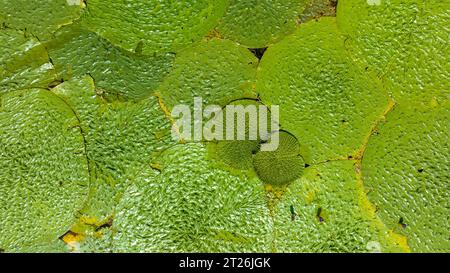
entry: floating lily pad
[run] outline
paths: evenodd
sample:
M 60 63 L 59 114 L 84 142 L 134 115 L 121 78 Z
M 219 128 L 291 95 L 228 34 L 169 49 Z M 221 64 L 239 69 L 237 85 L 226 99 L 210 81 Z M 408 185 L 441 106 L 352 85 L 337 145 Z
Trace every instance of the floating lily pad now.
M 0 94 L 20 89 L 31 88 L 45 88 L 56 79 L 56 75 L 53 66 L 50 61 L 44 46 L 35 38 L 23 32 L 9 29 L 0 29 L 0 43 L 2 46 L 0 49 Z
M 201 97 L 205 105 L 212 104 L 223 106 L 236 99 L 240 99 L 244 97 L 252 95 L 252 85 L 254 82 L 258 60 L 247 49 L 227 40 L 212 39 L 207 41 L 203 41 L 184 51 L 178 54 L 175 61 L 174 68 L 161 85 L 158 90 L 165 103 L 170 111 L 176 105 L 180 104 L 193 105 L 194 97 Z
M 92 181 L 90 200 L 82 212 L 93 217 L 97 217 L 99 222 L 112 214 L 114 207 L 126 186 L 126 182 L 129 175 L 133 175 L 142 164 L 150 161 L 152 157 L 171 145 L 170 123 L 161 110 L 155 97 L 151 97 L 137 102 L 120 102 L 108 103 L 95 94 L 94 84 L 90 76 L 66 82 L 51 90 L 63 99 L 77 115 L 80 120 L 81 127 L 85 134 L 88 156 L 90 160 Z
M 409 1 L 397 0 L 379 0 L 375 1 L 361 0 L 341 0 L 338 6 L 337 17 L 339 28 L 347 35 L 346 47 L 360 65 L 381 79 L 388 90 L 397 101 L 413 102 L 418 101 L 426 103 L 435 97 L 439 100 L 449 98 L 449 85 L 450 71 L 448 67 L 448 57 L 450 52 L 448 45 L 448 26 L 450 7 L 450 1 L 431 1 L 413 0 Z
M 285 194 L 275 207 L 273 212 L 274 218 L 273 222 L 274 228 L 274 250 L 278 252 L 401 252 L 409 251 L 404 239 L 394 234 L 376 218 L 375 212 L 366 199 L 363 186 L 358 180 L 355 167 L 356 161 L 339 161 L 331 162 L 312 167 L 306 169 L 303 177 L 289 185 Z
M 0 6 L 0 23 L 10 28 L 23 30 L 36 37 L 41 41 L 52 39 L 52 34 L 63 25 L 70 24 L 81 16 L 84 6 L 84 0 L 53 0 L 49 1 L 35 0 L 3 0 Z
M 137 48 L 141 48 L 144 54 L 151 54 L 155 52 L 175 52 L 188 45 L 201 39 L 212 29 L 223 14 L 228 4 L 228 0 L 194 0 L 172 1 L 143 1 L 123 0 L 111 2 L 100 0 L 90 0 L 88 4 L 88 14 L 83 21 L 83 25 L 115 44 L 129 51 L 133 51 Z
M 412 250 L 419 252 L 446 252 L 450 251 L 448 242 L 450 226 L 448 219 L 450 194 L 449 181 L 450 169 L 448 165 L 448 141 L 450 132 L 449 107 L 448 103 L 443 105 L 430 107 L 407 105 L 400 105 L 387 115 L 386 119 L 370 140 L 362 162 L 364 182 L 370 191 L 368 195 L 370 199 L 377 207 L 380 218 L 388 227 L 407 237 Z
M 296 32 L 267 50 L 258 68 L 257 81 L 257 91 L 261 98 L 263 103 L 270 105 L 280 105 L 280 123 L 283 129 L 293 134 L 306 147 L 310 150 L 312 163 L 316 163 L 338 158 L 346 158 L 354 155 L 369 133 L 376 120 L 380 117 L 388 106 L 388 97 L 379 82 L 357 68 L 347 53 L 345 46 L 345 38 L 340 33 L 337 27 L 335 18 L 329 17 L 323 17 L 317 21 L 312 21 L 302 24 Z
M 56 38 L 47 44 L 49 53 L 56 70 L 62 79 L 67 80 L 77 77 L 88 75 L 94 78 L 97 90 L 103 97 L 109 100 L 135 100 L 150 96 L 166 75 L 171 69 L 174 58 L 174 54 L 163 54 L 156 56 L 145 56 L 133 53 L 117 48 L 107 41 L 96 34 L 82 29 L 77 26 L 73 26 L 64 29 L 57 33 Z
M 83 206 L 87 198 L 89 186 L 89 177 L 85 146 L 79 122 L 73 112 L 56 96 L 47 90 L 31 89 L 6 94 L 1 97 L 0 120 L 0 184 L 0 248 L 10 251 L 18 251 L 27 247 L 53 242 L 66 232 L 75 221 L 77 213 Z
M 305 165 L 305 161 L 301 154 L 300 144 L 294 136 L 287 132 L 283 131 L 274 132 L 268 140 L 278 147 L 273 151 L 260 151 L 255 154 L 253 158 L 253 165 L 258 176 L 263 182 L 275 185 L 282 185 L 291 182 L 300 177 L 303 172 Z M 273 141 L 276 136 L 277 142 Z
M 214 163 L 206 158 L 207 153 L 202 144 L 196 143 L 176 146 L 166 151 L 158 160 L 162 167 L 161 173 L 148 167 L 143 169 L 141 175 L 135 178 L 133 185 L 129 187 L 119 205 L 114 225 L 117 232 L 114 236 L 114 251 L 121 252 L 239 252 L 245 251 L 264 252 L 269 250 L 270 242 L 270 217 L 265 203 L 263 188 L 260 182 L 256 179 L 249 179 L 244 176 L 236 176 L 227 171 L 216 168 Z
M 266 128 L 261 138 L 260 126 L 263 126 L 259 120 L 261 113 L 258 108 L 263 105 L 255 99 L 241 99 L 232 102 L 223 108 L 221 115 L 223 123 L 223 135 L 222 140 L 209 142 L 208 145 L 212 152 L 215 158 L 233 168 L 240 170 L 246 170 L 253 169 L 252 157 L 260 148 L 260 144 L 263 140 L 267 140 L 267 136 L 270 135 L 271 129 L 271 116 L 270 109 L 266 110 Z M 232 110 L 227 108 L 228 105 L 233 106 L 242 106 L 244 110 L 249 106 L 253 106 L 255 111 L 252 115 L 256 113 L 256 124 L 254 119 L 251 122 L 249 114 L 253 111 L 244 112 L 245 127 L 240 129 L 245 132 L 244 139 L 238 140 L 238 124 L 244 125 L 238 118 L 242 120 L 242 117 L 238 117 L 238 114 L 233 114 L 234 128 L 234 136 L 233 140 L 227 140 L 226 130 L 228 126 L 227 112 Z M 250 122 L 254 123 L 250 126 Z M 251 130 L 253 134 L 249 134 Z
M 232 0 L 225 14 L 221 19 L 217 29 L 220 35 L 225 38 L 230 39 L 250 48 L 261 48 L 278 41 L 286 35 L 295 31 L 300 15 L 303 11 L 308 1 L 306 0 Z

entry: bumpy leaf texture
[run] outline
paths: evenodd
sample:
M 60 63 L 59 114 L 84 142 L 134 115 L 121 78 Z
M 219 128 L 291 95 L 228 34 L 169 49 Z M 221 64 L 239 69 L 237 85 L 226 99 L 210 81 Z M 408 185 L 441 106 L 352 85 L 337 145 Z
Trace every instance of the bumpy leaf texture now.
M 448 46 L 450 1 L 354 0 L 206 0 L 158 1 L 0 0 L 0 252 L 422 252 L 449 252 L 450 223 L 449 146 L 450 123 Z M 201 97 L 205 105 L 215 104 L 224 109 L 227 105 L 280 106 L 279 128 L 269 133 L 279 137 L 280 143 L 276 151 L 263 151 L 260 146 L 268 139 L 224 140 L 179 140 L 179 130 L 170 112 L 181 103 L 193 108 L 195 97 Z

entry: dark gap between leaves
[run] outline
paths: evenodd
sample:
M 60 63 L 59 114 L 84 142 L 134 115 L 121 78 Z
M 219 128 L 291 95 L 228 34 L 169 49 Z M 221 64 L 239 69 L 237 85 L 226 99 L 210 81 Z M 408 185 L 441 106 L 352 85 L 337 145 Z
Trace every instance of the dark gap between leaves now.
M 260 60 L 262 59 L 260 58 L 262 58 L 264 54 L 267 49 L 267 47 L 262 47 L 264 48 L 248 48 L 249 51 L 256 57 Z

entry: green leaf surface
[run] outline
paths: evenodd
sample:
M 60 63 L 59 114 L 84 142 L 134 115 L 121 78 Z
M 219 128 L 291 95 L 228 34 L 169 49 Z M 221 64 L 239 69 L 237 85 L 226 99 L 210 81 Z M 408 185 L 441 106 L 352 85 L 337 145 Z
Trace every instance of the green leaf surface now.
M 170 71 L 174 58 L 174 54 L 162 54 L 159 56 L 146 56 L 128 52 L 122 49 L 117 48 L 107 41 L 94 33 L 82 29 L 77 26 L 71 26 L 58 32 L 56 38 L 47 44 L 50 56 L 60 77 L 66 80 L 76 77 L 87 75 L 87 74 L 94 78 L 97 91 L 101 96 L 109 100 L 115 100 L 119 99 L 123 100 L 132 99 L 136 100 L 151 95 L 152 93 L 161 82 L 166 74 Z
M 44 0 L 0 0 L 0 23 L 7 27 L 17 29 L 23 30 L 31 34 L 41 41 L 52 39 L 52 34 L 59 28 L 64 25 L 70 24 L 81 16 L 84 5 L 84 1 L 80 0 Z
M 307 5 L 300 18 L 300 21 L 303 23 L 313 19 L 317 19 L 320 17 L 324 16 L 328 16 L 332 17 L 336 15 L 337 0 L 311 0 Z
M 271 141 L 276 133 L 278 140 L 278 146 L 276 150 L 272 151 L 258 151 L 253 158 L 253 165 L 258 176 L 263 182 L 276 185 L 282 185 L 293 181 L 300 177 L 303 172 L 305 162 L 301 154 L 300 144 L 294 136 L 287 132 L 283 131 L 274 132 L 269 140 Z
M 83 211 L 83 213 L 96 218 L 100 221 L 110 216 L 113 212 L 114 207 L 126 186 L 126 178 L 134 173 L 142 164 L 150 161 L 152 156 L 157 154 L 169 146 L 172 141 L 170 133 L 170 124 L 160 109 L 156 98 L 152 97 L 136 102 L 119 102 L 107 103 L 100 97 L 95 95 L 94 84 L 90 76 L 66 82 L 51 90 L 63 99 L 73 110 L 80 120 L 81 127 L 85 135 L 88 157 L 90 159 L 92 182 L 90 194 L 90 200 Z
M 449 108 L 448 103 L 440 106 L 421 106 L 399 105 L 389 114 L 369 142 L 362 163 L 365 184 L 370 190 L 368 195 L 370 199 L 378 208 L 378 215 L 387 226 L 400 234 L 407 236 L 409 245 L 413 251 L 422 252 L 450 252 L 450 245 L 448 241 L 450 228 L 449 220 L 450 210 L 450 189 L 448 184 L 450 173 L 448 162 L 449 147 L 448 142 L 450 129 Z
M 354 64 L 346 52 L 344 44 L 345 39 L 338 31 L 335 18 L 324 17 L 316 21 L 311 21 L 304 24 L 294 33 L 268 49 L 258 68 L 257 81 L 257 91 L 264 103 L 270 105 L 280 105 L 280 120 L 281 128 L 293 134 L 311 153 L 311 159 L 313 163 L 339 158 L 346 158 L 354 155 L 376 120 L 388 105 L 388 98 L 378 82 L 359 70 Z
M 20 250 L 21 253 L 65 253 L 69 252 L 69 250 L 68 245 L 64 243 L 61 239 L 57 239 L 53 241 L 48 243 L 34 244 L 33 245 L 22 248 Z
M 0 94 L 16 90 L 28 88 L 45 88 L 49 84 L 56 79 L 55 72 L 44 47 L 37 39 L 23 32 L 9 29 L 0 29 L 0 44 L 2 45 L 0 49 Z
M 158 161 L 162 167 L 161 173 L 147 167 L 142 172 L 128 189 L 119 205 L 115 223 L 116 233 L 114 237 L 114 250 L 118 252 L 238 252 L 244 251 L 263 252 L 269 251 L 270 241 L 270 217 L 265 203 L 263 187 L 258 180 L 235 175 L 216 167 L 214 163 L 207 159 L 207 152 L 203 145 L 195 143 L 175 146 L 162 154 Z
M 227 111 L 227 106 L 244 106 L 244 109 L 249 106 L 254 106 L 256 110 L 261 106 L 263 106 L 257 99 L 240 99 L 231 102 L 222 108 L 222 113 L 212 118 L 217 121 L 221 116 L 223 123 L 223 137 L 220 141 L 215 140 L 208 142 L 208 148 L 213 157 L 219 161 L 232 168 L 239 170 L 248 170 L 253 169 L 253 154 L 260 150 L 261 136 L 259 129 L 259 125 L 250 127 L 250 119 L 249 114 L 251 111 L 245 114 L 244 121 L 245 119 L 245 126 L 244 131 L 245 133 L 244 140 L 227 140 L 226 132 L 227 122 L 226 118 L 228 109 Z M 240 123 L 238 115 L 239 114 L 233 113 L 234 131 L 234 136 L 238 136 L 238 128 Z M 266 138 L 270 131 L 270 114 L 268 111 L 267 115 L 268 121 L 267 130 L 264 135 Z M 256 137 L 256 139 L 250 139 L 250 130 Z M 256 129 L 256 132 L 252 131 Z
M 88 165 L 83 137 L 80 131 L 80 125 L 73 112 L 57 97 L 47 90 L 32 89 L 9 93 L 1 97 L 0 120 L 0 187 L 0 248 L 10 251 L 19 251 L 23 248 L 54 241 L 65 233 L 75 221 L 76 214 L 82 207 L 87 198 L 89 183 Z
M 235 41 L 249 48 L 260 48 L 265 47 L 278 41 L 286 35 L 295 31 L 299 17 L 306 5 L 307 0 L 232 0 L 225 14 L 221 19 L 217 29 L 220 35 L 227 39 Z
M 435 0 L 430 1 L 414 0 L 407 1 L 399 0 L 383 0 L 377 1 L 355 0 L 341 0 L 338 5 L 337 18 L 339 27 L 347 37 L 346 46 L 360 65 L 382 79 L 384 85 L 397 101 L 413 102 L 418 101 L 427 103 L 435 97 L 439 100 L 449 98 L 450 87 L 449 83 L 450 73 L 448 58 L 450 51 L 448 44 L 450 2 Z
M 81 242 L 80 241 L 79 252 L 86 253 L 110 253 L 113 251 L 112 248 L 113 230 L 109 229 L 105 229 L 89 235 L 86 239 Z
M 247 49 L 240 46 L 232 41 L 215 39 L 202 41 L 187 49 L 181 52 L 177 55 L 173 69 L 158 89 L 158 91 L 166 105 L 170 110 L 176 105 L 180 104 L 193 105 L 194 97 L 202 97 L 204 104 L 217 104 L 220 106 L 224 106 L 233 100 L 242 98 L 246 96 L 252 96 L 252 85 L 254 82 L 258 61 Z
M 449 1 L 389 0 L 260 0 L 103 1 L 56 0 L 48 1 L 0 0 L 0 252 L 411 252 L 449 252 L 449 110 Z M 249 116 L 233 119 L 245 124 L 246 140 L 217 140 L 204 136 L 200 139 L 173 139 L 171 133 L 182 132 L 171 111 L 182 103 L 192 111 L 195 97 L 201 97 L 204 109 L 214 103 L 217 111 L 231 105 L 280 107 L 279 129 L 269 125 L 272 139 L 279 135 L 279 148 L 274 151 L 262 151 L 268 134 L 249 141 L 248 134 L 257 128 L 248 126 Z M 203 126 L 211 119 L 203 115 Z
M 274 241 L 274 249 L 279 252 L 373 252 L 406 251 L 401 243 L 376 217 L 365 203 L 363 189 L 355 172 L 356 162 L 349 160 L 331 162 L 307 168 L 303 177 L 288 186 L 287 190 L 283 197 L 275 206 L 273 211 Z
M 141 46 L 143 54 L 150 54 L 156 52 L 175 52 L 200 39 L 212 29 L 223 14 L 228 4 L 228 0 L 193 0 L 171 1 L 144 1 L 122 0 L 110 2 L 99 0 L 90 0 L 88 4 L 88 14 L 83 21 L 83 25 L 115 44 L 129 51 L 133 51 Z

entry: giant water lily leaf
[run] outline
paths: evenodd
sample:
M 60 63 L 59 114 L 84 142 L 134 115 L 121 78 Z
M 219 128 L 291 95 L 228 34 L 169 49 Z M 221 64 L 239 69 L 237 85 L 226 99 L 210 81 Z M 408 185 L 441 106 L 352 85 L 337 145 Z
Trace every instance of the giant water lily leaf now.
M 87 152 L 92 168 L 93 185 L 91 186 L 90 199 L 83 212 L 89 216 L 98 218 L 99 222 L 110 216 L 124 188 L 127 175 L 132 175 L 136 168 L 151 160 L 151 156 L 161 151 L 171 143 L 170 124 L 160 109 L 156 98 L 152 97 L 136 102 L 119 102 L 107 103 L 95 94 L 94 84 L 91 77 L 87 76 L 64 83 L 51 90 L 68 104 L 78 116 L 86 139 Z
M 250 48 L 263 48 L 281 39 L 287 34 L 292 33 L 296 28 L 299 17 L 305 8 L 307 0 L 232 0 L 225 14 L 221 19 L 217 28 L 219 35 L 237 42 Z
M 93 0 L 13 1 L 5 0 L 0 8 L 0 217 L 0 252 L 389 252 L 449 252 L 449 226 L 448 147 L 449 115 L 448 94 L 448 1 L 344 0 L 334 0 L 255 0 L 109 1 Z M 228 105 L 280 106 L 279 128 L 270 128 L 272 139 L 279 130 L 280 144 L 276 151 L 262 151 L 267 139 L 218 141 L 203 137 L 196 142 L 185 139 L 179 143 L 171 137 L 172 109 L 183 103 L 193 112 L 194 97 L 201 97 L 204 109 L 214 103 L 219 110 Z
M 75 221 L 76 214 L 82 207 L 88 195 L 89 177 L 85 146 L 78 119 L 66 104 L 56 96 L 47 90 L 32 89 L 7 93 L 1 97 L 0 120 L 0 193 L 0 248 L 9 251 L 19 251 L 23 248 L 52 242 L 65 233 Z
M 362 163 L 365 184 L 370 191 L 369 198 L 377 206 L 379 216 L 388 227 L 406 236 L 413 251 L 424 252 L 448 252 L 450 248 L 448 242 L 450 226 L 448 219 L 450 212 L 450 199 L 448 155 L 449 151 L 448 141 L 450 132 L 449 107 L 448 103 L 443 105 L 424 106 L 400 105 L 389 114 L 369 141 Z
M 216 104 L 223 106 L 233 100 L 242 98 L 246 96 L 251 96 L 258 60 L 247 49 L 227 40 L 211 39 L 212 40 L 203 41 L 179 53 L 176 58 L 173 70 L 166 78 L 158 89 L 158 91 L 170 111 L 176 105 L 180 104 L 193 105 L 194 97 L 201 97 L 204 104 Z
M 114 230 L 107 228 L 96 231 L 91 229 L 91 233 L 87 234 L 86 238 L 80 242 L 75 242 L 73 243 L 75 250 L 84 253 L 110 253 L 113 251 L 112 246 L 112 241 Z
M 277 132 L 274 132 L 269 140 L 272 141 L 275 136 L 278 140 L 272 145 L 276 145 L 276 149 L 272 151 L 258 151 L 253 158 L 253 166 L 258 176 L 262 181 L 270 184 L 279 185 L 285 184 L 293 181 L 300 177 L 303 172 L 305 161 L 301 154 L 300 144 L 294 136 L 284 131 Z
M 280 122 L 282 129 L 291 133 L 310 150 L 312 162 L 319 162 L 331 159 L 352 156 L 362 143 L 376 119 L 383 113 L 388 104 L 388 97 L 376 80 L 371 78 L 356 67 L 346 52 L 344 44 L 345 39 L 338 31 L 335 18 L 324 17 L 316 21 L 311 21 L 304 24 L 294 33 L 267 50 L 258 68 L 257 81 L 257 91 L 264 103 L 280 105 Z
M 262 184 L 256 179 L 250 179 L 244 176 L 234 175 L 229 172 L 216 167 L 214 163 L 207 159 L 207 152 L 201 143 L 174 146 L 162 154 L 158 161 L 162 168 L 161 173 L 145 166 L 141 175 L 136 177 L 132 186 L 128 188 L 119 205 L 114 226 L 117 230 L 113 243 L 115 252 L 138 252 L 142 251 L 161 252 L 234 252 L 247 251 L 262 252 L 269 251 L 271 234 L 270 229 L 270 218 L 265 202 Z
M 143 53 L 148 54 L 156 52 L 165 52 L 170 51 L 175 52 L 191 43 L 199 40 L 208 33 L 208 31 L 214 27 L 218 20 L 223 14 L 228 4 L 228 0 L 194 0 L 172 1 L 142 1 L 124 0 L 109 2 L 98 0 L 90 0 L 88 4 L 88 15 L 84 18 L 83 25 L 99 34 L 112 42 L 112 43 L 133 52 L 136 48 L 141 48 Z
M 413 0 L 409 1 L 395 0 L 343 0 L 339 2 L 337 16 L 338 24 L 343 33 L 347 36 L 346 46 L 360 65 L 378 76 L 397 101 L 413 102 L 415 101 L 428 102 L 435 97 L 439 99 L 448 98 L 450 89 L 449 82 L 450 72 L 448 64 L 448 56 L 450 52 L 448 45 L 448 26 L 450 7 L 450 1 L 431 1 Z
M 151 95 L 154 90 L 159 84 L 170 69 L 174 58 L 174 54 L 162 54 L 158 56 L 144 56 L 140 54 L 134 54 L 114 46 L 106 40 L 91 32 L 82 29 L 77 26 L 72 26 L 63 29 L 57 33 L 56 38 L 47 44 L 49 53 L 56 70 L 62 79 L 67 80 L 76 77 L 87 75 L 87 74 L 94 78 L 97 90 L 101 95 L 109 100 L 122 99 L 139 99 Z
M 211 155 L 219 161 L 232 168 L 240 170 L 248 170 L 253 169 L 253 165 L 252 160 L 253 154 L 259 151 L 262 140 L 261 135 L 264 134 L 266 140 L 269 134 L 271 125 L 270 112 L 267 110 L 266 121 L 266 131 L 261 134 L 260 129 L 261 124 L 256 124 L 251 121 L 250 115 L 257 119 L 259 107 L 264 106 L 257 99 L 240 99 L 231 102 L 227 106 L 223 107 L 221 113 L 214 117 L 214 121 L 219 119 L 222 121 L 223 137 L 219 140 L 215 139 L 209 142 L 208 145 Z M 238 107 L 243 106 L 244 112 L 240 113 L 233 112 L 233 118 L 229 120 L 227 117 L 231 115 L 227 114 L 228 111 L 234 111 L 235 109 L 227 109 L 228 106 Z M 234 135 L 233 140 L 227 139 L 227 129 L 229 126 L 233 126 Z M 241 126 L 245 126 L 241 128 L 245 134 L 242 140 L 236 140 L 238 133 L 238 128 Z M 247 107 L 253 107 L 254 111 L 250 109 Z M 231 121 L 235 125 L 230 125 Z M 242 123 L 241 119 L 246 122 Z M 248 109 L 246 113 L 244 109 Z
M 370 252 L 409 251 L 405 238 L 388 229 L 377 217 L 374 209 L 368 201 L 362 184 L 356 172 L 356 162 L 351 160 L 325 163 L 306 169 L 303 177 L 290 185 L 283 197 L 275 206 L 273 210 L 274 240 L 274 250 L 280 252 Z
M 84 0 L 54 0 L 50 1 L 32 0 L 2 0 L 0 7 L 0 24 L 10 28 L 23 30 L 33 35 L 42 41 L 52 38 L 52 34 L 59 28 L 64 25 L 70 24 L 80 17 L 84 4 Z
M 305 10 L 303 12 L 300 17 L 300 21 L 302 22 L 306 22 L 313 19 L 316 19 L 323 16 L 335 16 L 336 14 L 337 0 L 311 0 L 306 6 Z
M 29 88 L 44 88 L 57 78 L 44 46 L 35 38 L 23 32 L 9 29 L 0 29 L 0 44 L 2 45 L 0 49 L 0 94 L 20 89 Z
M 20 251 L 26 253 L 65 253 L 69 252 L 69 248 L 67 244 L 62 240 L 58 238 L 58 239 L 55 240 L 51 242 L 38 243 L 21 248 Z
M 131 251 L 136 252 L 142 251 L 151 252 L 229 251 L 324 252 L 337 252 L 341 251 L 372 252 L 409 251 L 405 238 L 387 227 L 378 219 L 374 208 L 367 199 L 364 187 L 357 171 L 357 162 L 350 160 L 332 162 L 308 168 L 302 178 L 297 180 L 287 187 L 283 196 L 271 207 L 267 205 L 262 183 L 256 179 L 252 179 L 223 170 L 213 162 L 206 158 L 206 151 L 201 144 L 187 144 L 176 146 L 165 151 L 159 161 L 161 172 L 144 165 L 140 175 L 136 177 L 119 204 L 115 220 L 113 238 L 106 242 L 117 252 Z M 273 186 L 266 185 L 266 192 L 277 191 Z M 188 161 L 190 165 L 178 163 Z

